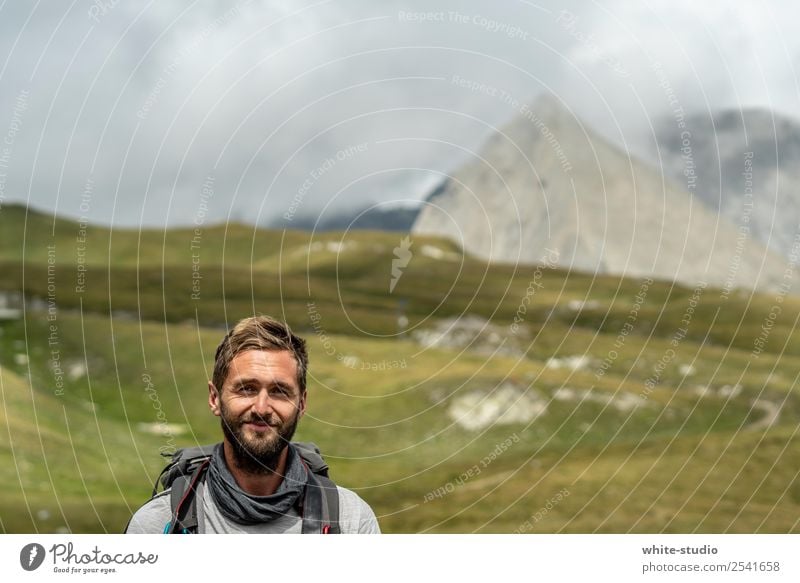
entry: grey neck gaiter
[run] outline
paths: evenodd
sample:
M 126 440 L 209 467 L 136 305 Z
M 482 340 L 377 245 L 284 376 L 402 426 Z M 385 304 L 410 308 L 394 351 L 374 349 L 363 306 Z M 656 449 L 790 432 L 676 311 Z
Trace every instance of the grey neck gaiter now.
M 208 470 L 206 485 L 216 505 L 225 517 L 240 524 L 257 524 L 271 521 L 285 515 L 296 505 L 308 481 L 307 471 L 294 447 L 291 443 L 287 445 L 288 451 L 285 476 L 275 493 L 267 496 L 256 496 L 246 493 L 237 484 L 226 463 L 222 444 L 216 445 Z

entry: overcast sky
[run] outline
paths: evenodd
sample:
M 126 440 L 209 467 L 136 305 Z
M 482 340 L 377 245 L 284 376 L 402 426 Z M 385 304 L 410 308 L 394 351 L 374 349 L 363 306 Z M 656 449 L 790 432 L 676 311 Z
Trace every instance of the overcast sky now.
M 235 220 L 263 223 L 369 205 L 418 201 L 481 144 L 490 131 L 515 116 L 513 101 L 529 102 L 542 92 L 552 93 L 584 121 L 633 153 L 646 142 L 650 125 L 670 112 L 670 97 L 688 112 L 756 106 L 767 107 L 794 117 L 799 110 L 800 7 L 790 2 L 611 1 L 607 2 L 472 2 L 303 0 L 219 2 L 213 11 L 206 2 L 50 1 L 0 3 L 0 205 L 20 201 L 64 215 L 122 226 L 159 226 Z

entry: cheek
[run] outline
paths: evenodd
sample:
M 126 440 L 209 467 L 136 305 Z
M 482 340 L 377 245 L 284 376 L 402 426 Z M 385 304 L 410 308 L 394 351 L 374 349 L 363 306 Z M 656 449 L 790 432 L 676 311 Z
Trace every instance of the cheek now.
M 279 409 L 279 414 L 283 420 L 287 420 L 299 417 L 302 413 L 297 403 L 287 403 Z
M 237 407 L 235 402 L 231 403 L 224 400 L 220 400 L 218 404 L 219 406 L 219 416 L 230 418 L 235 418 L 240 414 L 239 407 Z

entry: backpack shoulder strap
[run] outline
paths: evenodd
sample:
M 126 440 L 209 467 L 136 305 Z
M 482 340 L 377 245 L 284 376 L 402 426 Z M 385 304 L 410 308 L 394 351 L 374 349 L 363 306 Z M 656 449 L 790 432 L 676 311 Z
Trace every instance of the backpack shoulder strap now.
M 292 442 L 309 472 L 309 482 L 305 490 L 301 504 L 303 520 L 303 533 L 313 533 L 340 534 L 339 515 L 340 515 L 338 490 L 335 484 L 329 477 L 329 468 L 321 454 L 319 447 L 311 442 Z
M 326 476 L 319 475 L 315 477 L 320 482 L 324 496 L 324 501 L 325 511 L 323 514 L 327 516 L 328 526 L 327 532 L 323 524 L 323 534 L 340 534 L 339 516 L 340 512 L 339 507 L 339 494 L 338 489 L 334 482 Z
M 309 442 L 291 442 L 296 451 L 304 461 L 308 469 L 315 474 L 327 477 L 329 474 L 329 468 L 322 456 L 319 448 L 315 443 Z
M 338 488 L 328 477 L 309 472 L 309 478 L 301 500 L 302 534 L 340 534 L 339 515 L 339 501 Z
M 204 481 L 214 446 L 203 446 L 180 451 L 174 458 L 173 463 L 163 470 L 156 484 L 170 485 L 170 496 L 171 518 L 164 531 L 165 534 L 193 534 L 198 532 L 197 487 Z M 308 470 L 309 481 L 299 502 L 302 519 L 302 533 L 340 534 L 341 530 L 340 525 L 340 509 L 338 489 L 334 482 L 328 477 L 328 467 L 321 455 L 317 446 L 313 443 L 293 442 L 304 464 Z
M 191 474 L 204 460 L 211 457 L 217 444 L 198 446 L 179 449 L 171 454 L 162 453 L 161 455 L 170 459 L 170 463 L 165 466 L 155 481 L 151 497 L 155 497 L 158 492 L 160 486 L 164 489 L 170 488 L 172 484 L 179 476 Z
M 199 484 L 203 482 L 210 462 L 210 458 L 204 461 L 189 475 L 180 475 L 173 481 L 170 494 L 171 508 L 171 518 L 164 531 L 165 534 L 194 534 L 198 533 L 197 490 Z

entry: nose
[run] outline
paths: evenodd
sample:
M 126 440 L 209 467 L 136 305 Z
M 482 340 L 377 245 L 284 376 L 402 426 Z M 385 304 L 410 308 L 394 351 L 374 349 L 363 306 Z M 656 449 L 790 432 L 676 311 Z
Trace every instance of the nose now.
M 252 404 L 252 409 L 254 413 L 265 419 L 269 417 L 273 410 L 271 401 L 268 390 L 263 389 L 257 393 Z

